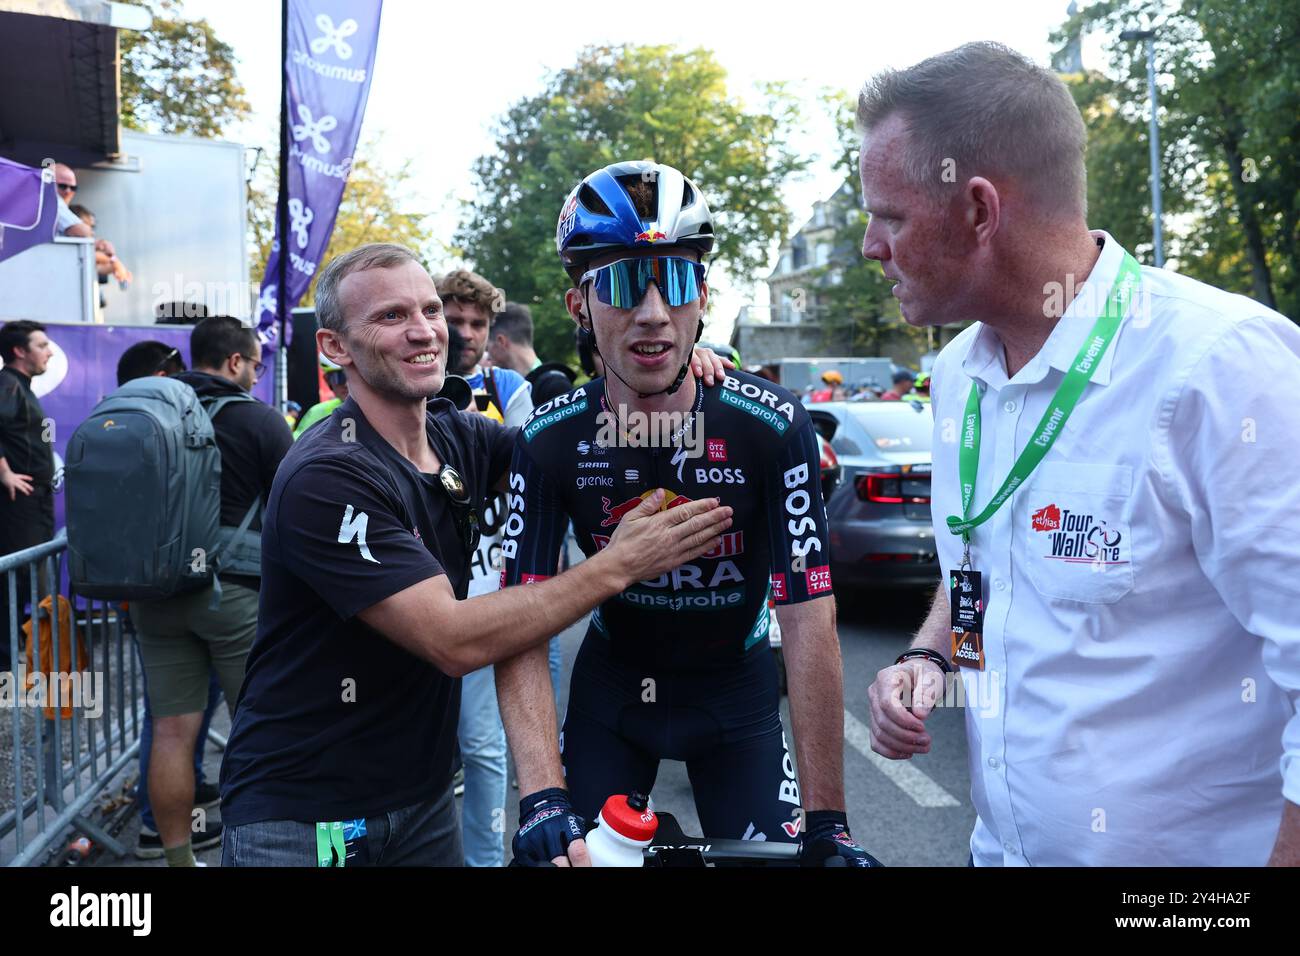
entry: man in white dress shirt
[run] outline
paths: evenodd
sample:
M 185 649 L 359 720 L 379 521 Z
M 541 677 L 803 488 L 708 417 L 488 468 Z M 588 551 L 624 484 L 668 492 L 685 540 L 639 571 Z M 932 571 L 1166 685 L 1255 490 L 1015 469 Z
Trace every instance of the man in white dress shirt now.
M 1300 330 L 1286 318 L 1251 300 L 1163 270 L 1139 266 L 1112 236 L 1087 228 L 1083 120 L 1061 80 L 1005 47 L 980 42 L 874 78 L 860 95 L 861 177 L 871 218 L 862 249 L 893 280 L 905 320 L 916 327 L 975 320 L 942 351 L 933 370 L 934 447 L 933 515 L 944 578 L 914 645 L 870 687 L 873 750 L 901 760 L 931 749 L 925 722 L 952 671 L 962 681 L 976 822 L 970 850 L 975 865 L 1300 865 L 1300 484 L 1295 477 L 1300 455 Z

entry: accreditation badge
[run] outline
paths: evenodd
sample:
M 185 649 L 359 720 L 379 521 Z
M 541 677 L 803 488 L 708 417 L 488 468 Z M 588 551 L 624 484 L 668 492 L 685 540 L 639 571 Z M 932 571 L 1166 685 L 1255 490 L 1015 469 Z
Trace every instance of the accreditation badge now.
M 981 573 L 973 570 L 958 569 L 950 573 L 950 584 L 949 602 L 951 613 L 952 648 L 951 660 L 955 666 L 984 670 L 983 626 L 984 608 Z

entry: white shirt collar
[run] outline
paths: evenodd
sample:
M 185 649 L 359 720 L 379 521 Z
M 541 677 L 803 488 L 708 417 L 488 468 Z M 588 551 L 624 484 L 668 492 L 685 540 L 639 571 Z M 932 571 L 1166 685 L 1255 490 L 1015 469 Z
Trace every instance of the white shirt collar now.
M 1086 281 L 1079 289 L 1041 349 L 1015 376 L 1016 384 L 1033 384 L 1042 380 L 1050 367 L 1065 372 L 1070 368 L 1082 344 L 1102 310 L 1119 270 L 1125 251 L 1108 232 L 1093 229 L 1089 234 L 1103 243 L 1100 254 Z M 1008 383 L 1001 340 L 993 329 L 981 323 L 962 364 L 963 372 L 987 386 L 999 389 Z M 1109 384 L 1113 359 L 1116 349 L 1114 340 L 1097 364 L 1091 381 L 1103 386 Z

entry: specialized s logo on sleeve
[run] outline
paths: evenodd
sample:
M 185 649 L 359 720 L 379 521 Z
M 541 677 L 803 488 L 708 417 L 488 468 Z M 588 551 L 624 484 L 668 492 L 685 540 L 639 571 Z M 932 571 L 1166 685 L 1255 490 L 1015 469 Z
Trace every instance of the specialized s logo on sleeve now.
M 373 563 L 382 563 L 372 555 L 366 541 L 366 532 L 368 524 L 368 515 L 364 512 L 354 512 L 354 507 L 350 504 L 345 507 L 345 512 L 339 529 L 337 541 L 341 544 L 349 544 L 356 539 L 362 558 Z

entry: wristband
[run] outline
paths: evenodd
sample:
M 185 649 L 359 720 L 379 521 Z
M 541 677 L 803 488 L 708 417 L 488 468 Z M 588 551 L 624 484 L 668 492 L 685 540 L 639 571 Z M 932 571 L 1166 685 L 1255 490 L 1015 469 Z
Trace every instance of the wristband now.
M 843 811 L 822 810 L 824 811 L 806 811 L 804 815 L 804 832 L 810 834 L 826 826 L 833 827 L 837 826 L 847 831 L 847 814 Z
M 910 659 L 924 658 L 936 664 L 946 674 L 953 673 L 952 667 L 942 655 L 928 648 L 914 648 L 903 653 L 896 659 L 895 665 L 901 664 Z

